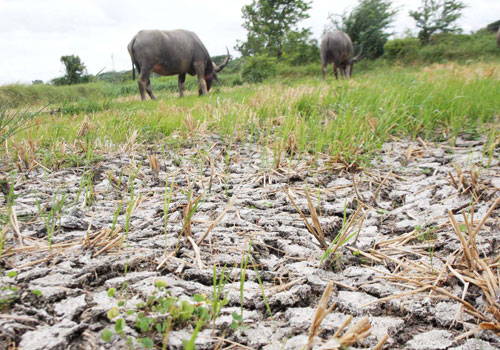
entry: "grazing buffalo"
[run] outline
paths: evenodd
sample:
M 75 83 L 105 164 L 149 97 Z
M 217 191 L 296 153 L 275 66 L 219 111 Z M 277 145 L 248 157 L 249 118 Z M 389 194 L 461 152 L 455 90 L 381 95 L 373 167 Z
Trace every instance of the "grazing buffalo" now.
M 213 80 L 220 84 L 216 74 L 224 68 L 229 60 L 229 52 L 220 66 L 213 63 L 207 50 L 197 35 L 191 31 L 183 30 L 142 30 L 135 35 L 127 47 L 132 60 L 133 79 L 135 79 L 134 64 L 139 73 L 138 84 L 142 100 L 146 100 L 145 90 L 152 99 L 156 99 L 151 87 L 150 76 L 152 72 L 162 75 L 178 75 L 178 86 L 181 98 L 183 95 L 186 73 L 197 76 L 199 83 L 199 94 L 208 94 Z
M 345 33 L 338 30 L 327 32 L 322 38 L 320 48 L 321 53 L 323 80 L 325 80 L 326 76 L 326 68 L 328 64 L 333 63 L 333 70 L 336 78 L 338 79 L 337 69 L 340 69 L 341 76 L 348 78 L 352 75 L 352 69 L 353 63 L 358 61 L 361 54 L 361 49 L 357 56 L 353 58 L 354 52 L 354 48 L 350 37 Z
M 497 34 L 497 44 L 500 48 L 500 26 Z

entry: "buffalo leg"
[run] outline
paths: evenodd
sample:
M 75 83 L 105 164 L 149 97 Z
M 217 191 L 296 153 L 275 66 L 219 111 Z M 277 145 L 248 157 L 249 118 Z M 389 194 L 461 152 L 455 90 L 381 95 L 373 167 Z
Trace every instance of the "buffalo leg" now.
M 198 75 L 199 85 L 200 87 L 199 91 L 199 95 L 207 95 L 208 93 L 206 82 L 203 76 L 204 75 L 200 75 L 199 77 Z
M 146 85 L 146 90 L 149 95 L 151 98 L 152 99 L 156 99 L 156 98 L 153 92 L 152 91 L 151 82 L 149 78 Z
M 335 76 L 335 77 L 338 81 L 338 76 L 337 67 L 334 63 L 333 68 L 333 72 Z
M 340 69 L 341 75 L 342 78 L 344 79 L 348 79 L 349 77 L 349 71 L 348 66 L 344 65 L 343 65 L 338 69 Z
M 145 83 L 139 79 L 137 81 L 141 97 L 141 99 L 143 102 L 146 98 L 145 91 Z
M 198 78 L 199 84 L 199 95 L 208 94 L 208 92 L 207 85 L 205 80 L 204 75 L 205 68 L 203 64 L 196 64 L 196 61 L 194 65 L 195 66 L 196 74 Z
M 322 64 L 322 68 L 320 69 L 322 69 L 323 81 L 327 80 L 326 79 L 326 69 L 327 71 L 326 66 L 326 64 Z
M 183 97 L 184 94 L 183 94 L 185 83 L 186 74 L 184 73 L 178 75 L 178 85 L 180 97 Z
M 143 69 L 147 67 L 141 67 L 143 68 L 140 74 L 139 75 L 138 82 L 139 90 L 141 95 L 141 99 L 144 101 L 146 98 L 146 94 L 145 94 L 147 87 L 150 83 L 150 70 L 148 69 Z M 151 97 L 151 95 L 148 90 L 148 95 L 149 93 Z M 149 85 L 149 90 L 151 87 Z

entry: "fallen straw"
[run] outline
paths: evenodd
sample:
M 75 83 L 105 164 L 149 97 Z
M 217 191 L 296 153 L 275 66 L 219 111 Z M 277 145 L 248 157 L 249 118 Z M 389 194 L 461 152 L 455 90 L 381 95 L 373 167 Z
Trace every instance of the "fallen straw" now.
M 306 348 L 308 350 L 312 349 L 313 345 L 313 338 L 317 335 L 320 326 L 323 320 L 333 309 L 337 305 L 335 303 L 328 307 L 328 302 L 332 291 L 333 285 L 331 281 L 325 289 L 321 298 L 318 304 L 317 310 L 312 323 L 311 324 L 309 333 L 308 342 Z

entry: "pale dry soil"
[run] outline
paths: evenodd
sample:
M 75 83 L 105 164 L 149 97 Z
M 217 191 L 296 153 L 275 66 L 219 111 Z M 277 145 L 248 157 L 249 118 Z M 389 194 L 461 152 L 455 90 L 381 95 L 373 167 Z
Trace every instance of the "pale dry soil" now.
M 468 339 L 456 340 L 458 336 L 475 327 L 478 322 L 456 301 L 429 291 L 365 305 L 379 299 L 411 290 L 404 282 L 387 279 L 388 275 L 403 268 L 396 261 L 411 261 L 439 273 L 449 255 L 462 246 L 447 216 L 450 209 L 460 223 L 474 201 L 474 223 L 482 218 L 500 193 L 499 149 L 492 155 L 485 151 L 486 139 L 473 140 L 465 136 L 458 137 L 455 144 L 404 140 L 394 140 L 383 145 L 369 167 L 349 170 L 325 157 L 297 160 L 282 153 L 280 168 L 275 168 L 272 149 L 266 155 L 254 144 L 234 143 L 229 154 L 217 136 L 205 138 L 179 148 L 156 153 L 160 168 L 157 176 L 151 169 L 147 156 L 150 151 L 132 150 L 106 153 L 93 168 L 69 168 L 55 172 L 39 167 L 20 174 L 15 186 L 15 209 L 24 248 L 11 228 L 6 234 L 2 283 L 20 286 L 20 297 L 3 311 L 0 320 L 0 348 L 30 349 L 125 349 L 124 341 L 115 336 L 110 344 L 101 339 L 102 329 L 114 327 L 105 315 L 118 301 L 107 296 L 108 288 L 125 289 L 129 305 L 144 299 L 154 290 L 154 280 L 164 280 L 173 295 L 191 300 L 194 293 L 211 295 L 214 262 L 220 275 L 225 264 L 232 275 L 224 291 L 229 301 L 216 321 L 214 333 L 209 325 L 202 329 L 196 340 L 198 349 L 224 348 L 232 344 L 219 341 L 221 337 L 254 349 L 299 349 L 304 346 L 319 299 L 328 283 L 333 280 L 334 288 L 330 302 L 337 302 L 335 309 L 323 320 L 321 338 L 326 339 L 352 314 L 356 320 L 367 315 L 372 325 L 371 335 L 352 348 L 370 349 L 387 333 L 386 349 L 500 349 L 500 337 L 491 331 L 480 332 Z M 359 233 L 325 262 L 319 263 L 324 252 L 291 202 L 289 193 L 311 223 L 305 192 L 310 193 L 328 242 L 341 230 L 344 214 L 348 219 L 361 205 L 364 218 Z M 268 313 L 255 270 L 248 266 L 243 291 L 245 328 L 234 331 L 230 327 L 232 311 L 240 311 L 240 262 L 251 241 L 250 253 L 260 275 L 272 316 Z M 477 238 L 478 251 L 485 257 L 498 256 L 500 207 L 491 213 Z M 208 236 L 199 246 L 199 259 L 184 236 L 179 239 L 189 190 L 194 198 L 204 193 L 192 217 L 191 228 L 194 241 L 198 241 L 208 229 Z M 448 271 L 439 284 L 482 311 L 487 307 L 479 289 L 469 288 L 464 296 L 464 285 Z M 122 249 L 116 244 L 106 248 L 111 238 L 89 244 L 89 237 L 111 227 L 122 196 L 125 200 L 116 222 L 124 236 Z M 48 249 L 46 214 L 61 195 L 67 195 L 52 238 L 52 253 Z M 373 260 L 357 252 L 376 251 L 379 244 L 412 232 L 414 236 L 402 245 L 385 245 L 378 250 L 392 259 Z M 168 349 L 182 349 L 182 340 L 191 338 L 193 325 L 169 332 Z M 91 172 L 95 197 L 90 206 L 85 205 L 82 175 Z M 128 238 L 125 233 L 131 183 L 130 176 L 138 169 L 134 184 L 134 198 L 139 199 L 130 217 Z M 166 179 L 174 185 L 169 206 L 166 234 L 164 228 Z M 140 336 L 130 320 L 127 334 Z M 13 280 L 5 276 L 10 269 L 19 272 Z M 179 241 L 179 251 L 171 255 Z M 0 193 L 0 206 L 6 208 Z

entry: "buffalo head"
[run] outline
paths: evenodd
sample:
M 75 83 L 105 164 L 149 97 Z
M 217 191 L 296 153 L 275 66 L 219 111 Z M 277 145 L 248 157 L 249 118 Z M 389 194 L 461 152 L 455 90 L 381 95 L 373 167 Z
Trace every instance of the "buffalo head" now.
M 226 47 L 227 53 L 227 54 L 222 63 L 218 66 L 212 61 L 211 60 L 212 65 L 212 69 L 210 72 L 210 67 L 207 67 L 207 72 L 204 77 L 206 82 L 207 90 L 208 91 L 210 91 L 212 84 L 214 80 L 218 85 L 222 85 L 220 81 L 217 76 L 217 73 L 221 71 L 227 64 L 229 62 L 230 56 L 229 51 Z M 202 90 L 200 87 L 199 92 L 199 94 L 202 95 Z
M 353 72 L 353 67 L 354 63 L 358 62 L 361 58 L 363 48 L 361 44 L 360 50 L 357 55 L 350 60 L 349 61 L 346 68 L 346 74 L 347 78 L 351 77 Z

